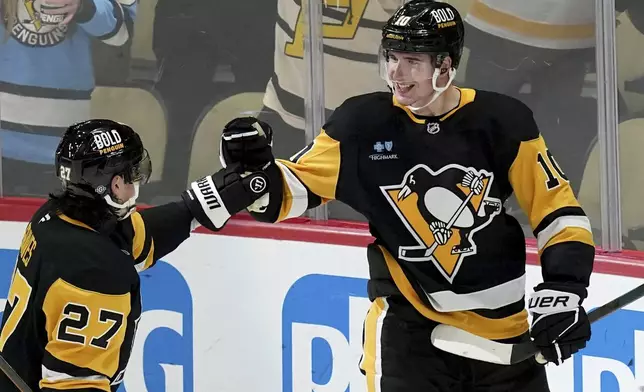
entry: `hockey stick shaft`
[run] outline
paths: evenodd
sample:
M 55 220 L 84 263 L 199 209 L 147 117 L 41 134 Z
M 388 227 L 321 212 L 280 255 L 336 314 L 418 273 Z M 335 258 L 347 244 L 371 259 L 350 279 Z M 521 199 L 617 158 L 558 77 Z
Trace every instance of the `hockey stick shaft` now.
M 644 284 L 643 284 L 601 306 L 590 311 L 588 316 L 591 323 L 595 322 L 628 305 L 643 297 L 644 297 Z
M 0 369 L 14 384 L 20 392 L 32 392 L 31 388 L 27 384 L 17 373 L 5 359 L 0 354 Z

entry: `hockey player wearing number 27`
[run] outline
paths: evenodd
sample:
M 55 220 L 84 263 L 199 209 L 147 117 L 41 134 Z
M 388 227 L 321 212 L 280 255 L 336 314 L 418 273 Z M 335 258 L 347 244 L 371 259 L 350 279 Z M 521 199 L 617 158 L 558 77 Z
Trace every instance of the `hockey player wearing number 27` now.
M 437 324 L 448 324 L 490 340 L 515 343 L 532 338 L 547 361 L 558 365 L 585 346 L 590 337 L 590 325 L 583 307 L 594 259 L 594 247 L 590 224 L 569 186 L 566 176 L 549 152 L 528 107 L 513 98 L 496 93 L 455 87 L 452 83 L 462 55 L 464 37 L 462 20 L 457 10 L 444 2 L 413 0 L 400 6 L 383 28 L 380 51 L 381 73 L 392 92 L 369 93 L 349 98 L 335 110 L 313 142 L 287 161 L 274 159 L 271 152 L 271 127 L 251 117 L 237 118 L 227 124 L 221 136 L 222 165 L 243 164 L 248 171 L 262 169 L 271 179 L 270 191 L 248 209 L 258 221 L 275 222 L 297 216 L 332 199 L 342 201 L 367 217 L 375 242 L 366 251 L 371 274 L 368 289 L 372 304 L 365 318 L 363 352 L 359 367 L 366 376 L 367 390 L 384 392 L 451 391 L 548 392 L 546 370 L 534 358 L 507 366 L 471 360 L 438 350 L 430 343 L 430 333 Z M 537 237 L 543 280 L 531 294 L 526 311 L 525 286 L 525 239 L 519 223 L 505 212 L 503 204 L 514 192 Z M 528 311 L 532 312 L 532 326 L 528 322 Z
M 97 119 L 75 124 L 67 129 L 56 150 L 56 171 L 63 191 L 52 195 L 35 214 L 27 226 L 14 270 L 0 329 L 0 354 L 33 391 L 115 392 L 123 381 L 141 313 L 140 272 L 152 267 L 158 260 L 175 249 L 200 225 L 214 231 L 221 229 L 232 215 L 250 205 L 268 191 L 268 177 L 262 173 L 242 173 L 240 165 L 232 165 L 192 183 L 176 202 L 135 211 L 139 187 L 147 182 L 151 173 L 151 160 L 138 134 L 126 124 Z M 0 371 L 0 392 L 17 391 L 8 378 Z

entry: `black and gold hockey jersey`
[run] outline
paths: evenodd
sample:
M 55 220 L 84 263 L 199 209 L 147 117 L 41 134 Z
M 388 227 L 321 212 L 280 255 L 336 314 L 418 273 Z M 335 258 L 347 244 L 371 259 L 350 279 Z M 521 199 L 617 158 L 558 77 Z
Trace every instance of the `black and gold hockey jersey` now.
M 59 213 L 53 207 L 53 202 L 49 201 L 43 205 L 28 224 L 18 255 L 0 331 L 0 353 L 34 391 L 58 391 L 62 390 L 115 392 L 121 383 L 129 359 L 137 324 L 141 314 L 140 282 L 138 273 L 154 265 L 157 260 L 173 250 L 189 236 L 192 217 L 183 204 L 173 203 L 134 213 L 107 232 L 98 232 L 81 222 Z M 9 379 L 0 372 L 0 390 L 4 392 L 17 391 Z
M 490 339 L 503 339 L 518 336 L 529 330 L 525 307 L 526 261 L 525 238 L 520 224 L 504 211 L 504 203 L 513 192 L 527 216 L 537 239 L 544 280 L 588 283 L 594 259 L 594 248 L 589 221 L 575 198 L 564 173 L 546 146 L 528 107 L 513 98 L 490 92 L 460 89 L 460 105 L 441 117 L 420 117 L 398 104 L 390 93 L 377 92 L 348 99 L 335 111 L 313 143 L 295 155 L 290 161 L 278 160 L 271 173 L 274 180 L 267 212 L 253 214 L 257 219 L 274 222 L 300 215 L 308 209 L 330 200 L 342 201 L 366 217 L 376 241 L 367 249 L 371 278 L 369 285 L 370 297 L 401 294 L 423 315 L 438 322 L 453 325 Z

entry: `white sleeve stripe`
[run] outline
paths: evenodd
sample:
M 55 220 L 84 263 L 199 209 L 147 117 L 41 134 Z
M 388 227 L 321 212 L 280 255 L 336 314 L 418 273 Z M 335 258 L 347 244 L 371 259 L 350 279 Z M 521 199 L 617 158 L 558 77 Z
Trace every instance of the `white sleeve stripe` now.
M 151 262 L 152 254 L 148 254 L 148 256 L 144 260 L 139 263 L 134 265 L 135 266 L 135 270 L 140 273 L 141 272 L 147 269 L 146 266 L 146 262 L 148 265 L 148 267 L 153 264 Z
M 123 7 L 119 1 L 112 0 L 111 2 L 114 8 L 114 12 L 119 14 L 114 16 L 117 20 L 118 31 L 114 31 L 106 36 L 107 37 L 101 40 L 106 44 L 112 46 L 121 46 L 125 44 L 129 38 L 129 33 L 125 19 L 125 11 Z M 120 23 L 118 20 L 120 17 Z
M 48 382 L 73 381 L 77 380 L 98 381 L 104 380 L 109 381 L 105 376 L 96 375 L 84 377 L 77 377 L 64 373 L 57 372 L 49 369 L 42 364 L 42 380 Z
M 285 165 L 280 162 L 276 162 L 282 173 L 284 179 L 289 189 L 292 196 L 292 202 L 291 207 L 285 219 L 301 216 L 307 209 L 308 205 L 308 192 L 306 188 L 302 183 Z
M 109 38 L 103 40 L 104 43 L 111 46 L 121 46 L 125 44 L 129 38 L 129 34 L 126 23 L 122 23 L 118 32 Z
M 145 265 L 145 261 L 143 261 L 135 265 L 135 270 L 138 272 L 142 272 L 144 269 Z
M 568 227 L 575 227 L 584 229 L 592 233 L 591 225 L 589 219 L 585 216 L 562 216 L 557 218 L 537 235 L 537 242 L 538 250 L 541 251 L 553 237 Z
M 190 230 L 191 232 L 200 227 L 202 225 L 195 219 L 193 219 L 191 223 Z

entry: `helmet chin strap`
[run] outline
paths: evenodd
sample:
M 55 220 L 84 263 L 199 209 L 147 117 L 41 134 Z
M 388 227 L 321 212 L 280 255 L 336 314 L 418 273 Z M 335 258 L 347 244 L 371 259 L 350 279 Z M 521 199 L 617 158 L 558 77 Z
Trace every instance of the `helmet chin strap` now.
M 435 67 L 432 77 L 432 85 L 434 92 L 429 102 L 422 106 L 416 107 L 409 105 L 406 106 L 413 112 L 417 112 L 429 106 L 450 86 L 454 79 L 456 74 L 456 69 L 450 68 L 448 75 L 449 75 L 449 79 L 444 87 L 438 87 L 437 82 L 440 75 L 440 69 Z
M 123 220 L 130 216 L 136 209 L 136 200 L 139 194 L 139 182 L 133 183 L 135 192 L 133 196 L 128 200 L 123 203 L 117 203 L 109 194 L 103 197 L 109 206 L 113 208 L 118 219 L 119 220 Z

